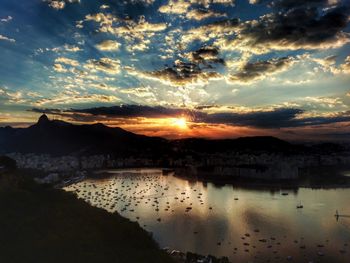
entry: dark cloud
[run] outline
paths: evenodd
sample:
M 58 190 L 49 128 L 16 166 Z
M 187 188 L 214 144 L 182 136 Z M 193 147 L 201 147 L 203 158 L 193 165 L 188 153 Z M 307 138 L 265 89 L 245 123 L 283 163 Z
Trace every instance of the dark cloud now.
M 80 113 L 88 113 L 96 116 L 97 115 L 113 116 L 120 117 L 142 117 L 155 118 L 170 117 L 179 116 L 188 112 L 189 111 L 184 109 L 178 108 L 167 108 L 160 106 L 156 106 L 132 105 L 120 105 L 122 106 L 104 107 L 100 107 L 88 109 L 78 110 L 71 110 Z
M 225 60 L 219 57 L 219 49 L 216 47 L 209 46 L 205 46 L 186 54 L 186 61 L 176 60 L 174 64 L 170 67 L 155 71 L 141 72 L 141 76 L 148 77 L 162 81 L 167 82 L 175 86 L 184 86 L 188 84 L 192 84 L 205 83 L 212 79 L 218 79 L 222 77 L 220 73 L 219 74 L 220 66 L 225 66 Z
M 77 113 L 84 114 L 89 114 L 95 116 L 102 116 L 122 118 L 135 117 L 161 118 L 164 117 L 177 117 L 190 112 L 186 109 L 176 108 L 168 108 L 160 106 L 156 106 L 134 105 L 121 105 L 119 106 L 103 107 L 99 107 L 83 109 L 76 109 L 64 110 L 64 111 L 56 109 L 41 109 L 35 108 L 30 111 L 49 114 L 57 115 Z
M 216 64 L 220 64 L 224 65 L 225 64 L 225 60 L 219 57 L 219 49 L 216 47 L 209 46 L 205 46 L 195 51 L 191 52 L 190 56 L 189 56 L 191 61 L 199 64 L 203 64 L 208 66 L 209 67 L 213 67 L 215 63 Z
M 219 113 L 207 114 L 202 121 L 209 123 L 214 123 L 227 124 L 239 126 L 247 126 L 263 128 L 273 128 L 288 127 L 293 121 L 297 115 L 298 115 L 304 112 L 299 109 L 288 109 L 276 109 L 271 111 L 240 113 L 231 113 L 233 112 Z
M 336 116 L 328 117 L 320 117 L 300 118 L 300 114 L 304 113 L 304 110 L 299 109 L 287 108 L 280 108 L 269 111 L 261 111 L 245 113 L 221 113 L 209 114 L 206 116 L 204 121 L 208 123 L 212 123 L 229 124 L 239 126 L 247 126 L 261 128 L 273 128 L 296 127 L 311 126 L 316 125 L 329 124 L 341 122 L 350 122 L 350 112 L 341 113 Z
M 61 114 L 62 112 L 62 115 L 65 111 L 57 109 L 41 108 L 33 108 L 30 110 L 29 111 L 36 113 L 54 114 Z
M 58 116 L 68 117 L 72 120 L 79 121 L 93 121 L 94 119 L 98 121 L 105 120 L 134 118 L 138 117 L 153 118 L 159 118 L 187 116 L 192 123 L 221 124 L 236 126 L 240 126 L 273 129 L 299 127 L 320 125 L 344 122 L 350 122 L 350 111 L 339 113 L 335 116 L 325 117 L 309 117 L 305 118 L 300 115 L 304 113 L 304 110 L 291 108 L 278 108 L 268 111 L 236 112 L 207 113 L 199 109 L 191 110 L 179 108 L 168 108 L 159 106 L 121 105 L 123 106 L 105 107 L 101 107 L 85 109 L 73 109 L 66 111 L 51 109 L 32 109 L 33 112 L 52 114 Z M 204 109 L 208 109 L 207 105 Z
M 184 86 L 190 84 L 207 83 L 209 80 L 221 78 L 221 74 L 217 72 L 212 70 L 208 70 L 209 67 L 203 68 L 198 64 L 190 62 L 176 61 L 172 67 L 167 67 L 163 69 L 157 71 L 141 72 L 141 76 L 148 77 L 168 83 L 169 83 L 175 86 Z
M 258 53 L 264 53 L 271 50 L 323 49 L 338 47 L 343 45 L 349 42 L 349 37 L 343 31 L 346 27 L 349 21 L 348 17 L 349 11 L 349 7 L 342 6 L 325 11 L 321 11 L 316 7 L 306 7 L 299 1 L 293 5 L 286 1 L 278 1 L 279 5 L 298 7 L 284 10 L 278 9 L 274 12 L 263 16 L 257 21 L 249 21 L 242 23 L 238 32 L 237 38 L 227 42 L 226 45 L 228 48 L 235 49 L 237 48 Z
M 350 111 L 348 111 L 346 112 L 339 113 L 335 116 L 327 117 L 319 116 L 321 117 L 312 117 L 300 119 L 294 121 L 294 126 L 290 126 L 293 127 L 311 125 L 321 125 L 337 123 L 342 122 L 350 122 Z
M 297 8 L 314 7 L 326 6 L 330 5 L 330 1 L 328 0 L 275 0 L 270 3 L 271 6 L 273 7 L 287 9 Z
M 229 28 L 233 29 L 237 27 L 240 23 L 240 20 L 237 18 L 234 18 L 230 19 L 225 19 L 217 21 L 212 22 L 206 25 L 201 26 L 206 29 L 213 30 L 213 31 L 220 30 L 221 27 Z
M 290 67 L 295 61 L 292 57 L 284 57 L 282 58 L 278 58 L 264 61 L 250 62 L 245 64 L 237 73 L 233 74 L 229 77 L 229 82 L 240 82 L 247 83 L 258 79 L 262 79 L 269 75 L 279 72 L 283 71 Z
M 191 10 L 186 13 L 186 18 L 191 19 L 197 20 L 197 21 L 209 18 L 217 17 L 228 16 L 224 13 L 216 12 L 212 10 L 200 8 L 196 8 Z

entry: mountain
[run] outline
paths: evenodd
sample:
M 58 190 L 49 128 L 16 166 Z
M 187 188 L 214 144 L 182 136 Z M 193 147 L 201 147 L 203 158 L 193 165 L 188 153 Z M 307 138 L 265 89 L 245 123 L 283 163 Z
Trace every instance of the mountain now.
M 77 155 L 92 154 L 112 154 L 116 156 L 134 156 L 153 155 L 162 153 L 168 146 L 166 139 L 154 137 L 149 137 L 132 133 L 119 128 L 112 128 L 99 123 L 90 125 L 74 125 L 63 121 L 55 120 L 49 120 L 46 115 L 42 115 L 39 119 L 37 123 L 27 128 L 14 128 L 8 127 L 0 128 L 0 148 L 2 152 L 40 153 L 46 153 L 56 155 L 62 155 L 73 154 Z
M 145 157 L 158 158 L 165 156 L 183 157 L 187 155 L 193 155 L 236 152 L 245 153 L 257 153 L 270 152 L 288 154 L 311 152 L 316 153 L 329 151 L 336 152 L 342 151 L 343 147 L 336 145 L 323 144 L 308 146 L 293 144 L 277 138 L 268 136 L 246 137 L 231 139 L 212 140 L 196 138 L 174 140 L 170 141 L 159 137 L 151 137 L 135 134 L 120 128 L 112 128 L 99 123 L 88 125 L 76 125 L 66 122 L 58 120 L 49 120 L 46 115 L 42 115 L 39 119 L 37 123 L 27 128 L 0 127 L 0 153 L 12 152 L 60 155 L 79 155 L 102 154 L 110 154 L 116 157 Z
M 177 140 L 173 142 L 176 148 L 185 151 L 205 153 L 215 153 L 219 152 L 222 153 L 235 151 L 238 152 L 275 152 L 292 153 L 296 151 L 301 151 L 306 149 L 302 146 L 292 144 L 286 141 L 270 136 L 254 136 L 252 137 L 243 137 L 235 139 L 228 139 L 210 140 L 194 138 L 185 139 Z

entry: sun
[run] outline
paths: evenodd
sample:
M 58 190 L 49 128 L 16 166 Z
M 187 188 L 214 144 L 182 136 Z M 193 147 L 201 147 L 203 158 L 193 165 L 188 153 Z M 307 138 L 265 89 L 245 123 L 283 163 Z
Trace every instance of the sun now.
M 187 127 L 187 121 L 186 119 L 182 117 L 183 118 L 178 118 L 174 119 L 173 124 L 179 128 L 184 129 L 188 128 Z

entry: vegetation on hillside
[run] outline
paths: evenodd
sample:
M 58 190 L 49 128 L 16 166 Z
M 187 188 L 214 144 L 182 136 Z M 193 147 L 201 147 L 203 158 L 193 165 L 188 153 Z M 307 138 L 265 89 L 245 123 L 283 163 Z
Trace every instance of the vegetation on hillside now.
M 166 253 L 160 250 L 150 235 L 137 224 L 126 219 L 117 214 L 111 214 L 101 209 L 90 206 L 83 201 L 78 199 L 72 194 L 46 186 L 38 185 L 22 172 L 3 172 L 0 176 L 0 207 L 1 211 L 0 224 L 0 262 L 9 262 L 13 263 L 20 262 L 48 262 L 52 263 L 59 262 L 85 262 L 105 262 L 128 263 L 157 262 L 166 263 L 172 261 Z

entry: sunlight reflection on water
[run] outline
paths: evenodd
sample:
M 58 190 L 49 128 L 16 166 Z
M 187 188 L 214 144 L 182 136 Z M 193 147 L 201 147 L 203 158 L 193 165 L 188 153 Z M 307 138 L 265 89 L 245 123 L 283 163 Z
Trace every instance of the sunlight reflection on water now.
M 143 170 L 129 170 L 122 172 L 110 171 L 112 177 L 101 179 L 90 179 L 65 187 L 66 191 L 75 191 L 79 197 L 95 206 L 103 208 L 111 212 L 117 212 L 133 221 L 138 221 L 141 227 L 153 233 L 154 237 L 161 247 L 168 247 L 175 249 L 219 256 L 228 256 L 233 262 L 264 262 L 268 260 L 275 262 L 285 261 L 288 256 L 293 256 L 293 259 L 305 262 L 313 261 L 322 262 L 347 262 L 350 254 L 350 218 L 339 218 L 338 222 L 334 216 L 336 208 L 343 214 L 350 214 L 350 208 L 348 204 L 350 197 L 350 189 L 311 190 L 303 188 L 285 191 L 289 195 L 282 195 L 280 191 L 249 189 L 240 188 L 229 185 L 217 186 L 211 183 L 193 182 L 169 175 L 164 177 L 161 170 L 141 169 Z M 304 205 L 304 209 L 295 209 L 300 202 Z

